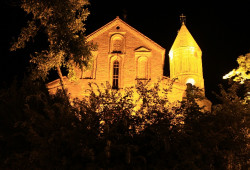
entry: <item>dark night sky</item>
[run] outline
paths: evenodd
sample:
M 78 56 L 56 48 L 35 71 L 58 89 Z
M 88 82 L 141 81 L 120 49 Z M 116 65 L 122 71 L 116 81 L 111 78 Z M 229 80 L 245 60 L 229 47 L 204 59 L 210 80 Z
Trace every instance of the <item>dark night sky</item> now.
M 91 13 L 86 23 L 87 34 L 89 34 L 112 20 L 117 16 L 124 20 L 124 14 L 128 15 L 125 21 L 130 25 L 160 45 L 166 49 L 165 75 L 169 77 L 168 54 L 180 27 L 179 17 L 182 13 L 187 16 L 187 20 L 186 25 L 203 52 L 202 58 L 203 60 L 203 72 L 205 81 L 206 95 L 213 102 L 215 101 L 211 91 L 218 91 L 218 84 L 223 83 L 222 76 L 238 66 L 236 60 L 238 56 L 250 52 L 250 23 L 249 0 L 241 2 L 240 0 L 227 2 L 226 4 L 218 1 L 219 4 L 208 1 L 193 2 L 189 1 L 181 2 L 182 1 L 175 2 L 159 0 L 151 1 L 133 0 L 135 1 L 125 0 L 116 1 L 114 0 L 90 0 L 91 5 L 89 8 Z M 1 59 L 0 70 L 2 79 L 0 85 L 5 84 L 2 82 L 9 82 L 16 75 L 22 75 L 28 64 L 28 60 L 29 54 L 27 54 L 28 49 L 15 52 L 9 52 L 8 49 L 15 36 L 15 39 L 26 22 L 25 14 L 12 0 L 1 0 L 0 12 L 1 16 L 0 29 L 1 36 L 0 41 L 1 45 L 0 55 Z

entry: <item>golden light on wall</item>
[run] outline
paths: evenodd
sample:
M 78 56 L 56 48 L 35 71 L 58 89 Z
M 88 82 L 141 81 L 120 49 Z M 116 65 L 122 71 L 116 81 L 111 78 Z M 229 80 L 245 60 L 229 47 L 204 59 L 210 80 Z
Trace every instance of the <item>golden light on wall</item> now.
M 137 77 L 140 79 L 147 79 L 147 69 L 148 71 L 147 64 L 147 57 L 140 57 L 138 60 L 138 73 Z
M 189 84 L 195 85 L 195 80 L 192 78 L 188 78 L 186 82 L 186 84 L 191 83 Z
M 173 52 L 172 49 L 169 53 L 169 56 L 171 62 L 173 59 Z

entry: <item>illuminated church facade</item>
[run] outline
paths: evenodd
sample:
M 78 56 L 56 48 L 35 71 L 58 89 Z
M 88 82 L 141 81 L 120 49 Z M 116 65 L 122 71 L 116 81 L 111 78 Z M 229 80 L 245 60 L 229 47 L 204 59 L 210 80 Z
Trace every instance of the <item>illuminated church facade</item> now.
M 87 41 L 98 45 L 98 49 L 92 52 L 93 58 L 92 69 L 81 71 L 80 69 L 76 69 L 77 81 L 71 81 L 65 77 L 64 79 L 65 85 L 72 98 L 76 97 L 81 98 L 86 94 L 86 89 L 90 89 L 88 83 L 92 82 L 99 85 L 108 83 L 114 89 L 123 89 L 127 87 L 135 86 L 139 81 L 144 82 L 155 83 L 159 81 L 167 83 L 171 81 L 171 79 L 177 78 L 177 80 L 174 84 L 172 90 L 168 97 L 170 101 L 181 101 L 185 93 L 187 83 L 190 83 L 204 90 L 204 83 L 202 67 L 202 54 L 201 50 L 187 28 L 184 21 L 183 21 L 180 29 L 169 53 L 170 73 L 170 78 L 163 75 L 165 56 L 165 49 L 129 25 L 118 17 L 116 18 L 91 34 L 87 36 Z M 53 94 L 60 86 L 60 80 L 56 80 L 47 84 L 49 91 Z M 204 104 L 208 107 L 211 107 L 211 103 L 207 100 Z

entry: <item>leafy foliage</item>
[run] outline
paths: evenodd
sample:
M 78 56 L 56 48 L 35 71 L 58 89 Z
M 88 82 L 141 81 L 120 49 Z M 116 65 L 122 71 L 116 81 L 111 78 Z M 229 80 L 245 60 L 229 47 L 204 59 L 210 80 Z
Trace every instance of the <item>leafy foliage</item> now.
M 74 77 L 73 72 L 74 65 L 82 69 L 90 64 L 91 56 L 91 50 L 95 48 L 93 44 L 87 43 L 84 35 L 85 29 L 84 21 L 86 21 L 89 12 L 86 6 L 90 3 L 86 0 L 44 0 L 40 1 L 32 0 L 21 0 L 21 8 L 30 16 L 31 20 L 27 22 L 27 27 L 22 29 L 17 41 L 16 41 L 11 48 L 12 51 L 16 50 L 20 48 L 24 48 L 29 41 L 34 39 L 34 38 L 39 32 L 43 32 L 47 38 L 48 43 L 48 47 L 39 51 L 35 51 L 31 58 L 30 62 L 34 64 L 35 68 L 32 72 L 34 80 L 35 79 L 41 78 L 46 79 L 48 74 L 51 69 L 57 69 L 59 76 L 62 82 L 62 77 L 60 67 L 63 66 L 68 69 L 71 77 Z
M 237 58 L 237 63 L 238 61 L 239 67 L 236 69 L 234 69 L 224 76 L 223 75 L 223 79 L 234 78 L 233 80 L 237 82 L 240 82 L 242 85 L 245 81 L 250 79 L 250 53 L 249 53 L 244 56 L 242 55 Z
M 16 82 L 8 89 L 1 91 L 0 101 L 0 141 L 1 145 L 0 152 L 0 169 L 247 169 L 247 162 L 249 158 L 249 124 L 249 103 L 244 96 L 239 95 L 238 90 L 247 88 L 234 83 L 227 91 L 222 88 L 219 96 L 222 100 L 222 104 L 215 106 L 212 112 L 205 112 L 195 103 L 196 99 L 194 98 L 199 91 L 187 91 L 186 99 L 173 109 L 169 109 L 167 97 L 159 95 L 158 84 L 151 88 L 140 83 L 135 90 L 129 88 L 123 93 L 107 88 L 103 90 L 99 88 L 90 91 L 90 96 L 82 100 L 76 99 L 71 104 L 68 98 L 59 90 L 57 94 L 50 96 L 42 83 L 26 80 L 21 84 Z M 135 93 L 140 95 L 135 101 L 142 104 L 137 109 L 133 100 Z

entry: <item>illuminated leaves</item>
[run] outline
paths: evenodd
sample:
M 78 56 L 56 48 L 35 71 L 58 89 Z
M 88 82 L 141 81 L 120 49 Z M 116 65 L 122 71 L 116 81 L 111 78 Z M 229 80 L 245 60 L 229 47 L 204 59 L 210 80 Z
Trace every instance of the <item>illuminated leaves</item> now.
M 18 38 L 17 42 L 14 43 L 10 49 L 12 51 L 16 51 L 18 49 L 23 48 L 25 47 L 27 42 L 28 42 L 36 36 L 37 32 L 40 29 L 36 26 L 35 21 L 28 21 L 27 26 L 27 27 L 22 28 L 21 32 Z
M 111 125 L 113 124 L 121 119 L 126 118 L 130 123 L 129 127 L 135 130 L 136 133 L 138 133 L 147 127 L 154 123 L 162 121 L 163 119 L 167 119 L 170 123 L 168 128 L 170 129 L 183 123 L 183 114 L 177 110 L 177 106 L 172 108 L 168 107 L 171 105 L 166 95 L 171 87 L 167 89 L 161 89 L 159 81 L 152 86 L 145 85 L 140 83 L 134 88 L 126 88 L 122 91 L 115 90 L 111 89 L 110 85 L 103 86 L 99 87 L 98 85 L 93 83 L 89 84 L 91 88 L 89 91 L 89 95 L 90 96 L 86 97 L 87 105 L 83 105 L 93 112 L 97 113 L 100 117 L 100 124 L 103 126 L 101 132 L 106 125 L 107 124 Z M 168 86 L 172 86 L 171 82 Z
M 35 56 L 31 56 L 31 58 L 30 62 L 34 64 L 35 64 L 37 69 L 35 69 L 32 75 L 34 80 L 35 79 L 41 78 L 44 80 L 46 79 L 48 74 L 50 70 L 57 66 L 61 66 L 64 61 L 64 53 L 65 52 L 61 51 L 56 54 L 55 54 L 51 52 L 49 54 L 49 52 L 45 50 L 39 53 L 35 53 Z
M 239 67 L 236 69 L 234 69 L 224 76 L 223 75 L 223 79 L 227 79 L 232 78 L 234 79 L 232 80 L 240 83 L 243 84 L 245 81 L 250 79 L 250 53 L 249 53 L 244 56 L 242 55 L 237 58 L 237 63 L 238 61 Z
M 90 51 L 96 47 L 92 43 L 87 43 L 84 34 L 85 30 L 84 26 L 85 26 L 84 22 L 89 14 L 89 10 L 85 7 L 90 3 L 86 0 L 39 0 L 41 1 L 33 0 L 22 0 L 21 7 L 31 18 L 26 27 L 22 29 L 17 41 L 13 45 L 10 50 L 14 51 L 21 48 L 24 48 L 29 41 L 34 39 L 34 38 L 39 32 L 43 32 L 47 39 L 48 45 L 45 49 L 40 49 L 40 51 L 34 51 L 35 55 L 32 55 L 30 62 L 34 64 L 36 69 L 32 72 L 34 73 L 33 77 L 36 79 L 40 77 L 45 80 L 50 70 L 54 68 L 58 71 L 59 76 L 62 82 L 62 75 L 60 67 L 63 66 L 69 69 L 69 76 L 74 77 L 73 65 L 77 65 L 80 69 L 89 65 L 89 61 L 92 57 L 91 53 Z

